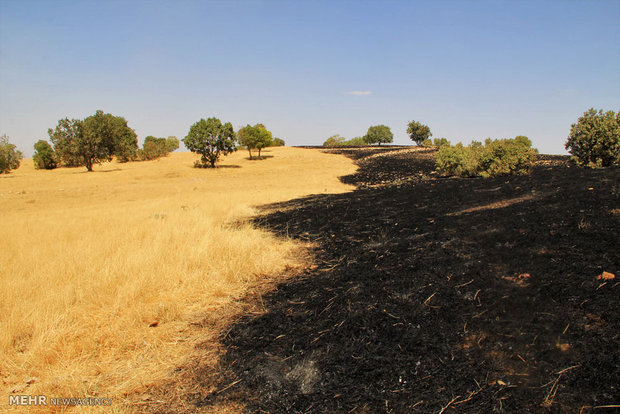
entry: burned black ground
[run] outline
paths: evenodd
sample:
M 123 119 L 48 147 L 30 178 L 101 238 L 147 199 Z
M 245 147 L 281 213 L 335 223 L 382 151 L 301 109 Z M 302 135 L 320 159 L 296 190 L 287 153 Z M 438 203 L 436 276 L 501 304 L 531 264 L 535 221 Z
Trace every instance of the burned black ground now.
M 433 172 L 433 152 L 388 148 L 369 150 L 338 150 L 357 161 L 360 171 L 342 180 L 357 185 L 358 190 L 345 194 L 312 196 L 266 207 L 256 223 L 282 236 L 315 243 L 316 267 L 282 285 L 263 299 L 265 313 L 245 317 L 229 329 L 223 341 L 220 390 L 191 402 L 194 409 L 206 409 L 216 402 L 235 401 L 246 404 L 248 412 L 423 412 L 589 412 L 598 407 L 620 403 L 618 280 L 596 280 L 602 272 L 620 273 L 620 169 L 585 170 L 571 167 L 563 157 L 541 157 L 530 175 L 483 179 L 442 178 Z

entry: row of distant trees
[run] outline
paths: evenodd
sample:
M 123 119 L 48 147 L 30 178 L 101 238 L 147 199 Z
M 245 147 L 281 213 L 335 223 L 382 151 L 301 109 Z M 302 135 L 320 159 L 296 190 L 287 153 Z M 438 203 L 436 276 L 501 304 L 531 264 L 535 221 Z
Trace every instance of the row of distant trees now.
M 430 147 L 434 146 L 440 150 L 436 157 L 438 170 L 447 174 L 465 176 L 487 176 L 526 172 L 538 152 L 531 145 L 531 141 L 526 136 L 518 136 L 513 139 L 488 139 L 484 143 L 475 141 L 466 147 L 460 143 L 453 146 L 446 138 L 430 139 L 432 135 L 429 127 L 417 121 L 410 121 L 407 126 L 407 133 L 412 141 L 419 146 Z M 565 147 L 572 156 L 572 160 L 579 165 L 591 167 L 603 167 L 620 164 L 620 112 L 596 110 L 591 108 L 580 117 L 577 123 L 572 125 Z M 382 125 L 369 127 L 365 136 L 347 140 L 339 135 L 330 136 L 322 145 L 326 147 L 351 146 L 361 146 L 393 142 L 393 135 L 389 127 Z
M 180 142 L 176 137 L 159 138 L 152 136 L 146 136 L 141 149 L 138 146 L 137 135 L 133 129 L 129 127 L 125 118 L 100 111 L 82 120 L 66 118 L 59 120 L 55 128 L 49 128 L 48 133 L 51 143 L 45 140 L 39 140 L 34 146 L 35 151 L 33 161 L 36 169 L 53 169 L 59 167 L 75 167 L 84 166 L 91 172 L 94 165 L 115 158 L 120 162 L 153 160 L 165 156 L 179 148 Z M 284 141 L 279 138 L 273 138 L 272 133 L 261 124 L 248 125 L 235 134 L 230 122 L 223 124 L 215 117 L 207 120 L 203 119 L 193 125 L 184 141 L 189 150 L 202 154 L 201 160 L 196 166 L 214 166 L 219 157 L 237 149 L 238 144 L 247 147 L 252 160 L 252 150 L 257 151 L 260 159 L 263 147 L 284 145 Z M 0 140 L 0 172 L 5 173 L 18 167 L 23 156 L 21 152 L 16 150 L 5 135 Z
M 353 146 L 377 145 L 393 143 L 393 134 L 389 126 L 383 125 L 369 126 L 366 134 L 361 137 L 357 137 L 347 140 L 338 134 L 330 137 L 322 144 L 326 147 Z M 408 125 L 407 132 L 412 141 L 418 145 L 422 145 L 422 143 L 432 135 L 429 127 L 416 121 L 411 121 Z
M 81 120 L 62 118 L 55 129 L 48 130 L 52 145 L 42 139 L 35 144 L 34 162 L 36 167 L 48 169 L 60 166 L 85 166 L 91 172 L 94 164 L 116 157 L 120 162 L 135 160 L 149 160 L 164 156 L 180 147 L 177 137 L 159 138 L 150 136 L 145 139 L 142 149 L 138 148 L 136 134 L 124 118 L 98 111 L 93 115 Z M 235 133 L 231 123 L 223 123 L 217 118 L 202 119 L 191 126 L 189 133 L 183 140 L 188 149 L 201 155 L 200 161 L 196 163 L 197 167 L 214 167 L 221 156 L 237 150 L 239 145 L 246 147 L 252 160 L 252 151 L 258 151 L 259 158 L 262 149 L 269 146 L 284 145 L 284 141 L 273 137 L 263 124 L 247 125 Z M 565 147 L 577 164 L 591 167 L 620 165 L 620 112 L 590 109 L 572 125 Z M 512 140 L 499 140 L 475 143 L 467 147 L 458 144 L 454 147 L 444 138 L 429 141 L 432 134 L 429 126 L 411 120 L 407 128 L 408 136 L 418 145 L 429 146 L 433 145 L 444 149 L 442 155 L 446 171 L 465 171 L 466 175 L 478 174 L 479 166 L 484 164 L 488 154 L 512 153 L 523 150 L 525 155 L 514 157 L 522 165 L 522 159 L 532 160 L 531 143 L 527 137 L 519 136 Z M 327 147 L 347 145 L 356 146 L 389 143 L 393 142 L 393 135 L 389 127 L 382 125 L 370 126 L 365 137 L 357 137 L 347 141 L 339 135 L 332 136 L 323 144 Z M 0 173 L 6 173 L 19 167 L 23 155 L 4 134 L 0 139 Z
M 52 146 L 46 140 L 39 140 L 34 146 L 35 151 L 33 159 L 36 169 L 51 169 L 62 166 L 67 167 L 85 166 L 89 172 L 93 170 L 93 165 L 105 161 L 109 161 L 114 157 L 120 162 L 157 159 L 179 148 L 179 141 L 176 137 L 160 138 L 149 136 L 145 138 L 142 149 L 138 147 L 137 135 L 133 129 L 129 127 L 125 118 L 106 113 L 98 109 L 95 114 L 82 120 L 65 118 L 60 120 L 55 128 L 49 128 L 48 133 Z

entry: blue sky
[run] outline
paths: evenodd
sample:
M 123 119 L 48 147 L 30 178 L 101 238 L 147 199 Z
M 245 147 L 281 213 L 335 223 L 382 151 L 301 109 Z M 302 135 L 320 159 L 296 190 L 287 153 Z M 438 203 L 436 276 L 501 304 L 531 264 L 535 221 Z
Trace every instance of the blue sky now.
M 0 0 L 0 134 L 6 133 L 17 146 L 29 156 L 36 140 L 48 138 L 47 129 L 55 126 L 61 117 L 84 118 L 99 109 L 125 117 L 142 141 L 146 135 L 184 137 L 195 120 L 215 116 L 238 127 L 261 122 L 290 145 L 319 145 L 334 133 L 349 138 L 364 135 L 370 125 L 383 124 L 391 126 L 397 144 L 410 144 L 405 125 L 413 119 L 429 125 L 435 137 L 445 137 L 454 141 L 527 135 L 543 153 L 565 153 L 563 146 L 572 123 L 590 107 L 619 111 L 620 101 L 620 1 L 196 1 L 66 1 Z

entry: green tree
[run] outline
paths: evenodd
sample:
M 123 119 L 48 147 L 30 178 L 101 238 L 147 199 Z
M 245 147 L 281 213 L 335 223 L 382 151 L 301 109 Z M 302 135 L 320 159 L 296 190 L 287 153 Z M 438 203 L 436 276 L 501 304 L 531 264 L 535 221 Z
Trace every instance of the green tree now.
M 616 113 L 612 111 L 603 112 L 602 110 L 597 111 L 591 108 L 580 117 L 577 123 L 571 125 L 570 133 L 566 142 L 565 147 L 579 165 L 593 167 L 600 166 L 604 167 L 616 164 L 620 164 L 620 111 Z
M 124 162 L 135 159 L 137 150 L 137 136 L 134 130 L 128 127 L 126 120 L 122 117 L 106 114 L 98 109 L 95 114 L 83 120 L 69 119 L 61 119 L 55 129 L 49 129 L 48 132 L 56 153 L 62 164 L 66 166 L 86 166 L 88 171 L 92 171 L 93 165 L 106 160 L 111 160 L 114 155 L 120 162 Z
M 34 144 L 35 154 L 34 152 L 33 159 L 35 169 L 52 169 L 56 168 L 58 163 L 56 155 L 51 145 L 47 141 L 43 140 L 39 140 L 38 142 Z
M 238 131 L 238 135 L 239 143 L 247 148 L 251 159 L 252 159 L 252 149 L 258 150 L 258 157 L 260 160 L 260 155 L 262 148 L 270 146 L 273 140 L 271 132 L 267 130 L 263 124 L 257 124 L 253 126 L 247 125 Z
M 232 125 L 228 122 L 223 125 L 219 119 L 213 117 L 206 120 L 202 119 L 192 125 L 187 136 L 183 140 L 186 147 L 191 151 L 201 155 L 201 163 L 194 164 L 197 167 L 204 167 L 209 165 L 213 168 L 221 155 L 226 155 L 236 150 L 235 142 L 236 138 Z
M 383 143 L 389 143 L 393 142 L 393 135 L 389 127 L 382 125 L 378 125 L 369 127 L 367 133 L 364 137 L 364 141 L 369 145 L 377 144 L 381 145 Z
M 411 140 L 415 142 L 418 146 L 423 145 L 424 141 L 432 135 L 431 131 L 429 127 L 420 123 L 416 121 L 411 121 L 408 125 L 407 132 L 411 139 Z
M 9 138 L 5 133 L 0 139 L 0 173 L 7 173 L 13 170 L 18 168 L 22 159 L 23 159 L 23 155 L 21 151 L 15 149 L 17 147 L 9 142 Z
M 128 127 L 127 122 L 124 118 L 105 113 L 98 109 L 95 114 L 88 117 L 82 122 L 81 129 L 81 134 L 78 144 L 79 153 L 82 157 L 87 170 L 92 171 L 93 163 L 100 163 L 105 160 L 110 161 L 115 154 L 120 162 L 125 162 L 135 158 L 137 150 L 137 136 L 134 130 Z
M 68 167 L 84 166 L 84 160 L 79 150 L 79 143 L 82 133 L 81 129 L 82 121 L 75 119 L 64 118 L 59 121 L 55 129 L 48 129 L 48 134 L 53 145 L 59 164 Z

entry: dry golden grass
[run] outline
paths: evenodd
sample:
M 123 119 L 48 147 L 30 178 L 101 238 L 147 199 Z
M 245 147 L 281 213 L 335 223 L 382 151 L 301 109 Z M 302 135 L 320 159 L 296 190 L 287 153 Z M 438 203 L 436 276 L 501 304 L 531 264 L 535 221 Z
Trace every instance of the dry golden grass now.
M 350 187 L 342 184 L 336 177 L 354 172 L 355 166 L 346 158 L 317 151 L 282 147 L 264 151 L 273 158 L 250 162 L 243 150 L 225 158 L 216 170 L 191 168 L 196 155 L 182 152 L 153 162 L 96 165 L 93 173 L 87 173 L 84 168 L 65 168 L 49 171 L 35 171 L 30 160 L 24 160 L 21 167 L 0 179 L 0 326 L 0 408 L 8 403 L 8 396 L 13 390 L 28 395 L 42 394 L 54 397 L 85 396 L 113 397 L 121 406 L 123 398 L 163 379 L 189 355 L 199 338 L 188 326 L 202 314 L 223 309 L 259 281 L 282 272 L 285 267 L 300 265 L 300 244 L 275 238 L 268 232 L 255 228 L 246 219 L 254 213 L 253 207 L 315 193 L 348 191 Z M 26 385 L 26 378 L 36 377 L 34 383 Z

